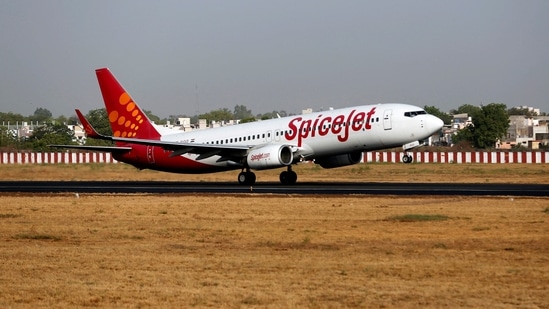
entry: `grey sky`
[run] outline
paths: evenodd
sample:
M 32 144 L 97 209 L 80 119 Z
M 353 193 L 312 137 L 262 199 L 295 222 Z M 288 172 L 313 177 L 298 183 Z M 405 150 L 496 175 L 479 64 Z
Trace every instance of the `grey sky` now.
M 94 71 L 98 67 L 109 67 L 137 102 L 143 107 L 162 117 L 172 114 L 193 114 L 226 107 L 232 110 L 236 104 L 244 104 L 256 114 L 277 110 L 296 112 L 309 107 L 315 109 L 385 102 L 405 102 L 420 106 L 433 105 L 444 111 L 466 104 L 477 105 L 500 101 L 508 106 L 527 105 L 549 111 L 549 0 L 509 1 L 505 0 L 445 1 L 441 0 L 397 1 L 146 1 L 0 0 L 0 111 L 31 115 L 37 107 L 47 108 L 55 115 L 71 116 L 75 107 L 86 112 L 103 106 Z

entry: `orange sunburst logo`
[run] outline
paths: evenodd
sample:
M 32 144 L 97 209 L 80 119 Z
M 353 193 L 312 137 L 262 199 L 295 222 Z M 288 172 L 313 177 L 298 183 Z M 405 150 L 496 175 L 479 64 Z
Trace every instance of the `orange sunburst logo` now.
M 143 121 L 143 117 L 140 111 L 137 106 L 127 92 L 125 92 L 120 95 L 119 100 L 120 107 L 114 110 L 109 113 L 108 118 L 115 131 L 113 134 L 116 137 L 136 137 L 139 126 Z

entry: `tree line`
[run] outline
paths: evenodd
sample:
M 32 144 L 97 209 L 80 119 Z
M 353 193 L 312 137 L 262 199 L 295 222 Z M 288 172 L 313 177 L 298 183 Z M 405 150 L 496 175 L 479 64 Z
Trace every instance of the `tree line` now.
M 26 117 L 20 114 L 0 112 L 0 150 L 18 150 L 53 151 L 46 145 L 53 144 L 75 144 L 73 130 L 69 129 L 67 125 L 78 125 L 77 115 L 53 117 L 50 111 L 44 108 L 37 108 L 33 114 Z M 454 143 L 466 143 L 476 148 L 484 149 L 493 147 L 498 139 L 506 137 L 509 124 L 509 115 L 516 115 L 533 116 L 531 111 L 527 109 L 515 108 L 507 109 L 506 105 L 501 103 L 491 103 L 483 106 L 463 105 L 447 113 L 433 106 L 424 106 L 427 112 L 441 118 L 448 126 L 452 121 L 453 115 L 467 113 L 472 119 L 472 124 L 461 130 L 453 137 Z M 207 119 L 210 123 L 214 121 L 218 122 L 239 119 L 241 123 L 290 116 L 286 111 L 274 111 L 267 113 L 254 115 L 250 109 L 243 105 L 236 105 L 232 111 L 227 108 L 217 109 L 210 112 L 192 116 L 182 115 L 172 115 L 163 119 L 155 115 L 151 111 L 143 110 L 150 120 L 157 124 L 176 123 L 178 118 L 190 118 L 192 123 L 197 123 L 199 119 Z M 88 112 L 85 116 L 100 134 L 112 135 L 106 111 L 103 107 Z M 19 138 L 13 131 L 13 126 L 17 124 L 20 126 L 24 121 L 33 127 L 32 135 Z M 109 141 L 86 139 L 86 145 L 109 145 Z

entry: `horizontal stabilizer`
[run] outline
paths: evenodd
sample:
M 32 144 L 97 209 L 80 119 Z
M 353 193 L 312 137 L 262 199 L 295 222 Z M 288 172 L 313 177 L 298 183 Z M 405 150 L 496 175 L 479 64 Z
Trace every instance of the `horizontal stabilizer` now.
M 239 145 L 219 145 L 213 144 L 191 143 L 170 142 L 170 141 L 153 140 L 130 138 L 112 137 L 112 140 L 116 142 L 120 142 L 132 144 L 138 144 L 150 146 L 157 146 L 170 151 L 175 152 L 170 156 L 176 156 L 188 153 L 201 155 L 205 154 L 204 158 L 217 154 L 217 155 L 241 158 L 245 156 L 250 148 L 249 146 Z
M 98 133 L 84 116 L 80 111 L 81 110 L 77 109 L 75 111 L 79 119 L 83 126 L 87 136 L 91 138 L 106 140 L 112 140 L 112 138 L 111 137 L 102 135 Z
M 105 146 L 95 146 L 73 145 L 48 145 L 48 147 L 57 148 L 65 148 L 76 149 L 92 151 L 104 152 L 119 153 L 123 153 L 132 150 L 132 148 L 131 147 L 127 147 Z

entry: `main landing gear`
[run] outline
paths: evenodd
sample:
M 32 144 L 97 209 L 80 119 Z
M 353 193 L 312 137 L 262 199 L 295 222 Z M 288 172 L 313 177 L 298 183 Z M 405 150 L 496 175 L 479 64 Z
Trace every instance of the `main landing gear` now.
M 291 185 L 296 183 L 297 179 L 297 174 L 292 170 L 291 165 L 288 166 L 286 171 L 281 172 L 279 178 L 281 183 L 287 185 Z M 249 170 L 251 169 L 247 168 L 238 174 L 238 180 L 239 184 L 246 185 L 252 185 L 256 182 L 256 177 L 254 173 Z
M 279 178 L 281 183 L 287 185 L 291 185 L 296 183 L 297 179 L 297 174 L 291 169 L 291 165 L 290 164 L 287 168 L 287 171 L 285 171 L 281 172 Z
M 254 173 L 249 170 L 249 168 L 247 168 L 246 171 L 242 171 L 238 176 L 238 180 L 239 184 L 248 185 L 252 185 L 255 183 L 256 179 L 256 177 Z

